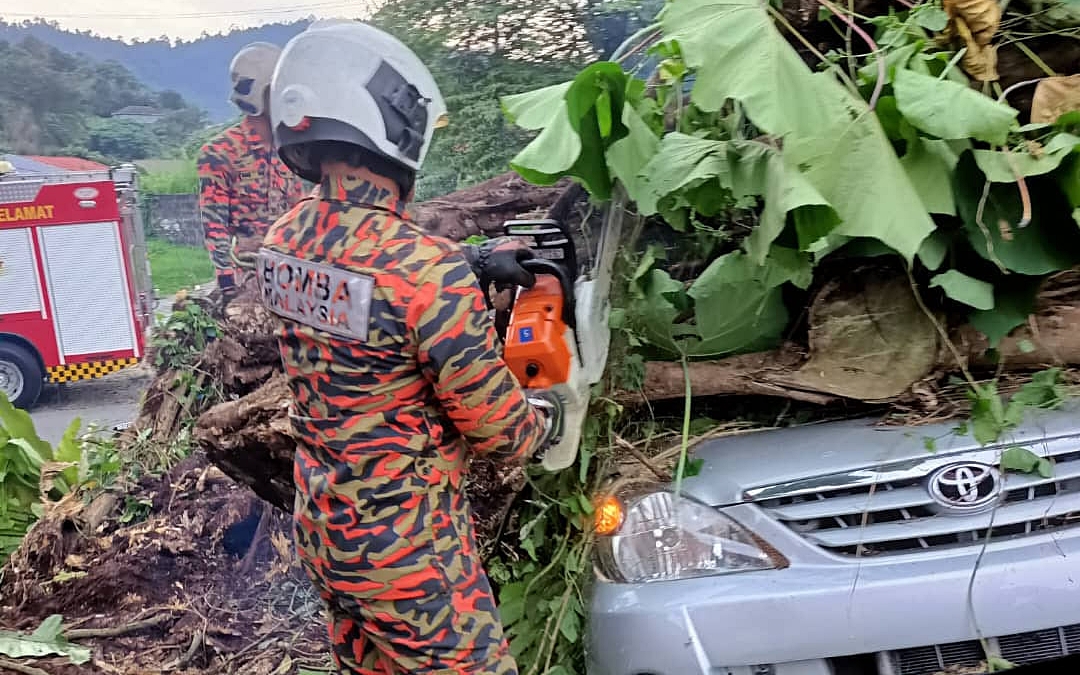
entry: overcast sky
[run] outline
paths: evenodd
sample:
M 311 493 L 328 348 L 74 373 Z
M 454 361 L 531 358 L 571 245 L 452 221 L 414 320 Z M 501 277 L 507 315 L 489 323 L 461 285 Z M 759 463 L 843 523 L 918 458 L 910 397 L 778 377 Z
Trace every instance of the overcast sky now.
M 152 38 L 165 35 L 175 38 L 194 39 L 204 32 L 213 33 L 226 32 L 233 26 L 246 27 L 275 22 L 300 19 L 313 15 L 321 17 L 347 16 L 353 18 L 365 15 L 370 0 L 148 0 L 26 0 L 0 0 L 0 18 L 12 23 L 39 17 L 56 21 L 66 28 L 83 30 L 88 29 L 105 36 L 128 38 Z

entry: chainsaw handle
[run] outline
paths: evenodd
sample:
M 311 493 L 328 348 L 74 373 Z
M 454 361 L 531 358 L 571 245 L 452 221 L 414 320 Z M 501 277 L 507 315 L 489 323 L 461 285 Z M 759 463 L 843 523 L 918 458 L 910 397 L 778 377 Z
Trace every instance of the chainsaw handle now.
M 537 257 L 521 261 L 521 267 L 536 275 L 554 275 L 559 282 L 563 293 L 563 321 L 571 328 L 576 330 L 573 282 L 565 268 L 558 263 L 542 258 Z

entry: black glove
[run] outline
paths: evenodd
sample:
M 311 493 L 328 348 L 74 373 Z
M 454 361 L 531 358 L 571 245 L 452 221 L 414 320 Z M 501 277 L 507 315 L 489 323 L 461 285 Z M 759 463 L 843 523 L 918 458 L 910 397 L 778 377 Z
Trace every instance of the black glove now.
M 544 451 L 561 440 L 563 433 L 563 423 L 564 411 L 562 399 L 550 391 L 542 389 L 526 389 L 525 393 L 528 401 L 540 414 L 544 421 L 544 433 L 535 458 L 542 458 Z
M 490 284 L 494 283 L 499 290 L 516 286 L 531 288 L 535 283 L 535 275 L 522 267 L 521 262 L 536 257 L 533 251 L 508 238 L 500 238 L 487 241 L 479 245 L 465 245 L 463 249 L 466 258 L 480 282 L 481 287 L 486 293 Z

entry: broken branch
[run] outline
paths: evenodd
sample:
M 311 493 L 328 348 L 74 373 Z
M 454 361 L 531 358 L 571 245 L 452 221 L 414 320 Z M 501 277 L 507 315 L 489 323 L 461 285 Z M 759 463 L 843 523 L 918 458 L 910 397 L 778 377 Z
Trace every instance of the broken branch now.
M 114 627 L 79 629 L 72 629 L 65 632 L 65 637 L 72 641 L 86 639 L 105 638 L 116 637 L 140 631 L 148 628 L 157 626 L 174 618 L 173 614 L 161 614 L 150 618 Z

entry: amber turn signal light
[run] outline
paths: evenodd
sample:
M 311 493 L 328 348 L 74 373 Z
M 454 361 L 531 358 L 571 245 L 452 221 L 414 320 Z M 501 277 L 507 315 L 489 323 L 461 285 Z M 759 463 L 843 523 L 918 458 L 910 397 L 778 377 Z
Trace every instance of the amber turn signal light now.
M 594 529 L 597 534 L 602 535 L 611 535 L 615 533 L 621 525 L 624 517 L 623 505 L 617 498 L 611 495 L 607 495 L 600 500 L 596 506 L 594 512 Z

